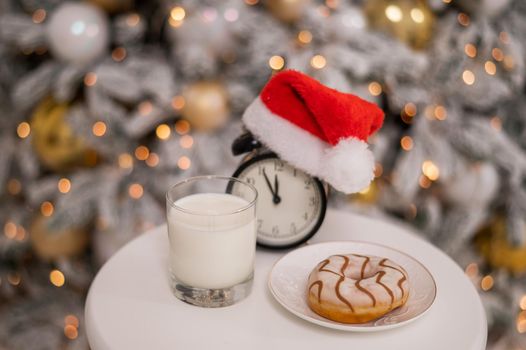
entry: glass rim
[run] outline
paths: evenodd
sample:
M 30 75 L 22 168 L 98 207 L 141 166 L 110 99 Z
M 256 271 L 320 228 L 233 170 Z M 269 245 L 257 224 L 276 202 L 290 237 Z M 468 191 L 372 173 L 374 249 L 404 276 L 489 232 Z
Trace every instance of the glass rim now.
M 195 176 L 187 178 L 176 183 L 169 188 L 165 195 L 167 203 L 173 208 L 185 213 L 193 215 L 206 216 L 225 216 L 240 213 L 254 206 L 256 202 L 258 197 L 258 193 L 256 188 L 252 185 L 248 183 L 237 178 L 227 176 L 213 175 L 202 175 L 200 176 Z M 224 213 L 216 214 L 206 214 L 192 210 L 189 210 L 182 207 L 176 205 L 174 201 L 169 197 L 170 192 L 176 188 L 182 185 L 200 180 L 223 180 L 231 182 L 237 182 L 242 184 L 248 187 L 253 191 L 254 195 L 254 199 L 244 206 L 236 210 Z

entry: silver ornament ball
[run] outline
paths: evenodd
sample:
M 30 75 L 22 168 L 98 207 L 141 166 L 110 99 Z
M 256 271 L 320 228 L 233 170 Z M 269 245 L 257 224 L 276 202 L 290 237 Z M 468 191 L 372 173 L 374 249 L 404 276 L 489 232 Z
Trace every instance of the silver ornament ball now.
M 88 3 L 72 3 L 66 2 L 59 6 L 51 15 L 46 28 L 46 34 L 50 50 L 55 57 L 61 60 L 77 65 L 85 65 L 90 63 L 103 54 L 107 50 L 109 42 L 109 29 L 108 20 L 104 12 L 95 6 Z

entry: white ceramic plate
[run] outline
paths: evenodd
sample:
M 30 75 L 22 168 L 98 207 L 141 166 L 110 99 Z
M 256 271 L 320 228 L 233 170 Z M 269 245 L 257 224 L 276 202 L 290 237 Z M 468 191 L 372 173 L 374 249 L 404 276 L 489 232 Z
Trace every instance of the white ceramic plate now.
M 430 308 L 436 298 L 436 284 L 430 272 L 419 262 L 406 254 L 388 247 L 371 243 L 355 241 L 337 241 L 309 245 L 292 251 L 283 257 L 274 265 L 269 277 L 269 287 L 272 294 L 279 303 L 289 311 L 301 318 L 316 324 L 330 328 L 358 332 L 365 332 L 385 330 L 401 326 L 411 322 L 425 314 Z M 332 321 L 316 314 L 308 307 L 306 297 L 307 279 L 313 268 L 321 261 L 334 254 L 350 254 L 352 253 L 377 256 L 388 258 L 402 266 L 408 274 L 409 290 L 409 296 L 405 305 L 396 309 L 376 320 L 362 324 L 346 324 Z

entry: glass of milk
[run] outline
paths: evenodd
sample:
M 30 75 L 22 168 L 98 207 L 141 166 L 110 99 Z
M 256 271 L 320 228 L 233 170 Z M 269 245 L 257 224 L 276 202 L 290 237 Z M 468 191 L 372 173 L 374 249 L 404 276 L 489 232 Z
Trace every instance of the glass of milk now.
M 206 307 L 219 307 L 231 305 L 244 298 L 250 293 L 253 277 L 256 240 L 256 206 L 257 192 L 254 186 L 234 178 L 215 176 L 200 176 L 187 179 L 173 186 L 166 195 L 168 234 L 170 243 L 169 268 L 171 287 L 176 297 L 191 304 Z

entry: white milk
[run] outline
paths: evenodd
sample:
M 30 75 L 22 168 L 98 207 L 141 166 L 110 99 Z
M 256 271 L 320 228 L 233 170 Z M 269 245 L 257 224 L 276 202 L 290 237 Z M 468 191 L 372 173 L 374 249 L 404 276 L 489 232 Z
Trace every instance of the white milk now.
M 215 289 L 231 287 L 245 281 L 253 272 L 256 239 L 255 216 L 255 207 L 250 208 L 239 213 L 229 214 L 250 204 L 245 199 L 228 194 L 215 193 L 192 194 L 176 201 L 175 206 L 202 214 L 198 215 L 186 213 L 169 206 L 167 215 L 170 244 L 170 264 L 171 272 L 177 280 L 191 287 Z

